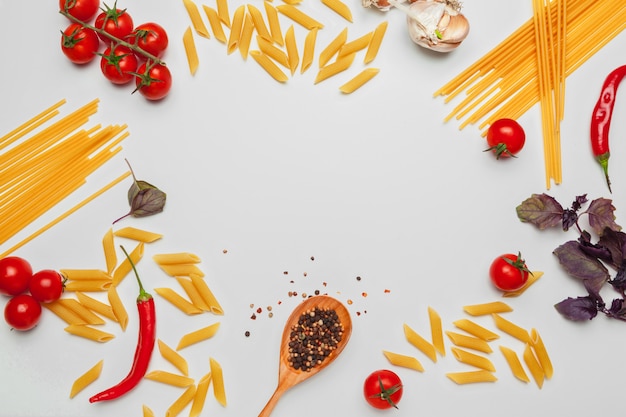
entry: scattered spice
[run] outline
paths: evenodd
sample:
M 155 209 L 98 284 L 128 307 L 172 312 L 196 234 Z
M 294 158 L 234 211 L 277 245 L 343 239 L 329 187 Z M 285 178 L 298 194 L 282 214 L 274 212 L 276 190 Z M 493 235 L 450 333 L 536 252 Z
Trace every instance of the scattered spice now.
M 314 259 L 314 256 L 312 256 L 310 257 L 311 261 L 314 261 L 315 257 Z
M 335 310 L 327 308 L 323 309 L 316 307 L 313 309 L 309 309 L 300 316 L 298 322 L 291 327 L 289 346 L 289 365 L 295 369 L 307 372 L 316 366 L 320 365 L 337 347 L 338 343 L 342 340 L 344 328 Z
M 260 307 L 258 308 L 257 308 L 256 312 L 260 314 L 262 312 L 262 308 Z
M 350 299 L 348 299 L 347 302 L 348 305 L 352 305 L 353 303 L 354 302 Z
M 361 281 L 361 277 L 359 276 L 357 276 L 356 279 L 357 281 Z
M 223 252 L 225 254 L 229 251 L 227 249 L 223 249 L 222 253 Z
M 249 337 L 250 335 L 250 331 L 245 331 L 245 337 Z
M 283 273 L 284 275 L 288 275 L 288 271 L 284 271 Z
M 362 296 L 365 297 L 369 296 L 368 295 L 367 292 L 362 292 Z

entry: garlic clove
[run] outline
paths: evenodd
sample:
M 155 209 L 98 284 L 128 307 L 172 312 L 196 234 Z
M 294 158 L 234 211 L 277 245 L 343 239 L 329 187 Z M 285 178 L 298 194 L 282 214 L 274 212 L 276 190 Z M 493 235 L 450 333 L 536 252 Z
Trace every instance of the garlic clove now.
M 382 11 L 385 12 L 390 10 L 392 6 L 389 2 L 388 0 L 362 0 L 362 5 L 363 7 L 368 8 L 373 7 Z
M 465 16 L 460 12 L 460 4 L 454 0 L 416 0 L 403 10 L 407 13 L 407 22 L 410 38 L 417 44 L 423 47 L 440 52 L 448 52 L 458 47 L 467 36 L 469 32 L 469 22 Z

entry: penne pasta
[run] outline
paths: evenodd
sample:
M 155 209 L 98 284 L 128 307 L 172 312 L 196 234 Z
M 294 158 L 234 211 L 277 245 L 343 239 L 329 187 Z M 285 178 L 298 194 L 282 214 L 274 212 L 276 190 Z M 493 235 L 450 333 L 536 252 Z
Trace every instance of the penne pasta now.
M 501 345 L 500 349 L 505 358 L 507 363 L 513 374 L 516 378 L 526 383 L 531 382 L 525 371 L 522 365 L 516 352 L 509 348 Z
M 254 30 L 254 25 L 250 16 L 248 13 L 245 13 L 244 18 L 243 25 L 240 36 L 238 48 L 243 59 L 246 60 L 248 56 Z
M 72 385 L 70 393 L 70 399 L 74 397 L 85 388 L 95 381 L 100 376 L 102 369 L 103 364 L 103 360 L 101 360 L 75 380 Z
M 206 5 L 202 6 L 214 36 L 219 42 L 226 44 L 227 42 L 227 38 L 222 26 L 222 21 L 219 16 L 218 11 Z
M 300 72 L 302 74 L 312 65 L 314 56 L 316 40 L 318 31 L 318 28 L 313 28 L 315 29 L 310 30 L 305 38 L 303 53 Z
M 240 38 L 244 22 L 245 12 L 245 5 L 241 5 L 236 8 L 232 19 L 232 23 L 230 27 L 230 33 L 228 38 L 227 47 L 227 53 L 230 54 L 239 47 Z M 219 13 L 219 7 L 218 10 Z
M 320 53 L 318 59 L 319 68 L 324 67 L 338 52 L 346 42 L 348 34 L 348 29 L 344 28 Z
M 113 282 L 113 286 L 119 285 L 122 281 L 132 270 L 132 266 L 130 260 L 126 256 L 121 263 L 118 265 L 113 274 L 112 280 Z M 143 257 L 145 244 L 143 242 L 139 242 L 135 247 L 129 254 L 129 256 L 135 266 L 136 266 Z
M 196 275 L 202 277 L 205 275 L 198 266 L 194 264 L 160 264 L 159 267 L 168 275 L 172 277 L 181 276 L 187 276 Z
M 274 6 L 269 1 L 265 0 L 264 2 L 264 6 L 268 22 L 270 32 L 272 40 L 278 45 L 283 46 L 284 44 L 284 40 L 280 23 L 278 12 Z
M 513 291 L 506 291 L 502 293 L 502 297 L 517 297 L 523 293 L 532 285 L 539 279 L 543 276 L 543 272 L 539 271 L 532 271 L 528 276 L 526 283 L 520 289 Z
M 210 38 L 210 35 L 203 21 L 198 8 L 196 4 L 191 0 L 183 0 L 184 5 L 187 11 L 191 21 L 194 29 L 198 35 L 206 38 Z
M 469 319 L 461 319 L 453 322 L 453 324 L 458 328 L 478 338 L 488 342 L 498 339 L 500 337 L 497 333 L 493 332 Z
M 103 281 L 112 279 L 111 275 L 105 271 L 98 269 L 62 269 L 59 271 L 63 277 L 69 281 L 97 280 Z
M 436 310 L 429 306 L 428 309 L 429 321 L 431 329 L 431 340 L 433 345 L 436 350 L 440 355 L 445 356 L 445 349 L 443 336 L 442 323 L 440 316 Z
M 542 388 L 545 378 L 545 374 L 543 369 L 542 369 L 541 365 L 536 357 L 530 344 L 526 344 L 523 354 L 523 359 L 538 387 Z
M 106 280 L 82 280 L 70 281 L 66 282 L 64 289 L 67 292 L 72 292 L 76 291 L 81 292 L 92 292 L 107 291 L 112 285 L 112 280 L 108 279 Z
M 299 64 L 300 59 L 293 25 L 291 25 L 288 29 L 285 34 L 284 41 L 285 46 L 288 60 L 288 66 L 293 76 Z
M 350 9 L 345 3 L 340 0 L 321 0 L 321 2 L 346 20 L 352 23 L 353 21 L 352 14 Z
M 257 44 L 261 52 L 266 55 L 274 61 L 283 66 L 291 70 L 291 68 L 288 56 L 284 51 L 277 47 L 272 43 L 261 37 L 257 37 Z
M 374 31 L 367 49 L 364 59 L 364 63 L 368 64 L 374 60 L 378 53 L 388 26 L 388 22 L 384 21 L 377 26 Z
M 347 82 L 338 88 L 343 94 L 350 94 L 360 88 L 369 81 L 380 72 L 378 68 L 366 68 Z
M 56 302 L 72 312 L 82 320 L 84 324 L 95 325 L 100 325 L 105 324 L 105 321 L 97 315 L 83 305 L 77 300 L 72 298 L 59 298 Z
M 219 362 L 213 358 L 209 359 L 210 364 L 211 378 L 213 385 L 214 397 L 221 405 L 225 407 L 227 406 L 227 402 L 222 368 Z
M 224 311 L 217 299 L 209 287 L 205 280 L 200 277 L 194 275 L 190 277 L 193 284 L 208 307 L 211 312 L 217 315 L 223 315 Z
M 102 242 L 105 260 L 106 270 L 108 276 L 111 276 L 117 264 L 117 255 L 115 247 L 113 231 L 112 228 L 109 228 L 103 237 Z
M 198 417 L 201 413 L 204 407 L 208 390 L 210 386 L 211 382 L 211 373 L 209 373 L 204 375 L 198 382 L 197 387 L 189 414 L 189 417 Z
M 492 302 L 480 304 L 468 305 L 464 306 L 463 309 L 466 313 L 472 316 L 490 315 L 496 313 L 500 313 L 509 312 L 513 310 L 509 305 L 505 303 L 500 301 L 495 301 L 497 302 Z
M 192 31 L 190 26 L 188 26 L 183 35 L 183 44 L 189 68 L 191 75 L 195 75 L 196 72 L 199 65 L 199 60 L 195 43 Z
M 177 282 L 179 283 L 189 298 L 191 303 L 195 306 L 204 311 L 210 311 L 210 308 L 194 284 L 189 278 L 183 277 L 176 277 Z M 197 278 L 201 280 L 203 278 Z
M 446 334 L 450 339 L 454 345 L 479 351 L 486 353 L 491 353 L 492 349 L 486 341 L 474 336 L 470 336 L 450 331 L 445 331 Z
M 160 370 L 156 370 L 148 373 L 143 378 L 169 385 L 183 388 L 188 387 L 194 384 L 194 379 L 187 376 L 180 375 Z
M 133 240 L 145 243 L 152 243 L 162 238 L 164 235 L 132 227 L 124 227 L 114 232 L 114 236 Z
M 193 400 L 195 395 L 196 389 L 195 385 L 191 385 L 174 401 L 166 411 L 166 417 L 174 417 L 180 414 L 185 407 Z
M 453 355 L 458 361 L 471 366 L 493 372 L 495 372 L 495 368 L 492 362 L 487 358 L 456 347 L 452 347 L 451 351 Z
M 553 375 L 553 366 L 550 358 L 542 339 L 539 334 L 537 330 L 532 328 L 530 334 L 531 345 L 542 368 L 544 372 L 546 379 L 550 379 Z
M 201 309 L 195 306 L 175 291 L 170 288 L 154 288 L 154 291 L 159 295 L 176 307 L 185 314 L 190 315 L 198 314 L 203 313 Z
M 274 41 L 267 26 L 263 18 L 263 14 L 261 12 L 257 7 L 252 4 L 248 3 L 247 5 L 247 9 L 252 21 L 254 28 L 259 36 L 269 42 Z
M 435 347 L 429 342 L 416 332 L 407 325 L 405 323 L 403 326 L 406 339 L 415 347 L 425 354 L 427 356 L 434 362 L 438 361 L 437 360 L 437 355 Z
M 373 32 L 370 32 L 354 40 L 345 43 L 338 52 L 338 57 L 346 56 L 357 52 L 367 48 L 371 41 L 372 35 L 373 37 Z
M 288 79 L 287 75 L 266 55 L 260 51 L 256 50 L 250 52 L 250 54 L 257 63 L 273 78 L 277 81 L 283 83 L 289 80 Z
M 447 377 L 456 383 L 460 385 L 474 383 L 491 382 L 495 382 L 497 379 L 493 373 L 485 370 L 480 370 L 476 371 L 454 372 L 445 374 Z
M 228 4 L 228 0 L 216 0 L 216 6 L 218 14 L 218 15 L 225 26 L 229 28 L 231 27 L 231 24 Z
M 159 265 L 182 264 L 189 264 L 200 263 L 201 261 L 200 257 L 195 254 L 187 252 L 181 252 L 177 253 L 171 253 L 157 254 L 153 255 L 153 261 Z
M 525 329 L 519 326 L 504 318 L 498 314 L 492 314 L 495 323 L 497 328 L 519 340 L 525 343 L 530 343 L 530 337 L 529 332 Z
M 117 322 L 118 320 L 114 314 L 111 306 L 107 304 L 93 298 L 81 292 L 75 292 L 75 295 L 80 303 L 87 308 L 92 311 L 101 316 L 103 316 L 113 321 Z
M 126 309 L 123 304 L 115 286 L 111 286 L 107 293 L 108 300 L 114 314 L 122 330 L 125 331 L 128 323 L 128 314 Z
M 193 344 L 201 342 L 210 338 L 214 336 L 219 328 L 220 324 L 221 323 L 217 322 L 210 325 L 188 333 L 182 336 L 176 349 L 176 350 L 180 350 Z
M 303 12 L 295 6 L 290 4 L 282 4 L 275 7 L 280 13 L 309 30 L 316 28 L 320 29 L 324 27 L 324 25 L 307 14 Z
M 43 306 L 52 312 L 68 324 L 73 325 L 86 325 L 87 323 L 79 316 L 75 312 L 71 310 L 65 305 L 57 301 L 43 304 Z
M 188 364 L 185 358 L 177 352 L 162 341 L 159 338 L 157 342 L 159 351 L 162 357 L 166 359 L 170 363 L 178 369 L 184 376 L 188 376 Z
M 323 67 L 319 70 L 314 82 L 316 84 L 346 70 L 350 67 L 354 60 L 355 54 L 344 56 L 339 58 L 334 62 Z
M 145 417 L 155 417 L 154 413 L 146 404 L 142 405 L 142 416 Z
M 86 325 L 77 325 L 71 324 L 64 329 L 64 330 L 70 334 L 85 338 L 94 341 L 101 343 L 107 342 L 113 339 L 114 335 L 110 333 L 102 331 Z
M 420 361 L 416 358 L 411 356 L 405 355 L 383 350 L 383 354 L 392 365 L 403 367 L 421 372 L 425 370 L 424 369 Z

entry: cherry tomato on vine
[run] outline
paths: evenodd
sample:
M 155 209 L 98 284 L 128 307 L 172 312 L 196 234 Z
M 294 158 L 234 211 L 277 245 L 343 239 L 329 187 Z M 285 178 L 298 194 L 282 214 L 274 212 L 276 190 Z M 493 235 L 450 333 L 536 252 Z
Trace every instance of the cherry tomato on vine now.
M 64 288 L 64 278 L 60 273 L 54 270 L 47 269 L 41 270 L 32 275 L 29 285 L 29 292 L 39 303 L 49 303 L 58 300 L 62 295 Z
M 138 66 L 138 61 L 136 56 L 128 47 L 121 45 L 113 45 L 105 49 L 104 53 L 102 53 L 100 65 L 103 75 L 110 81 L 115 84 L 126 84 L 133 80 Z
M 60 10 L 65 11 L 75 18 L 84 22 L 88 22 L 92 20 L 96 15 L 100 8 L 100 0 L 59 0 L 59 4 Z
M 9 300 L 5 306 L 4 314 L 5 320 L 10 327 L 16 330 L 25 331 L 34 328 L 38 323 L 41 317 L 42 312 L 42 308 L 39 302 L 29 294 L 21 294 L 13 297 Z
M 134 28 L 134 24 L 131 15 L 124 9 L 110 8 L 105 3 L 105 7 L 104 11 L 97 15 L 94 25 L 97 28 L 102 30 L 118 39 L 125 40 L 132 32 Z M 101 40 L 107 44 L 110 44 L 112 40 L 106 36 L 99 33 L 98 34 Z
M 513 157 L 522 150 L 525 143 L 525 132 L 519 123 L 512 119 L 504 118 L 492 123 L 488 129 L 486 138 L 489 148 L 485 151 L 492 151 L 495 155 L 497 159 L 504 158 Z
M 527 281 L 530 272 L 527 267 L 525 261 L 521 256 L 521 253 L 517 254 L 504 254 L 494 259 L 489 270 L 489 275 L 492 282 L 499 290 L 506 291 L 514 291 L 522 288 Z
M 29 262 L 22 258 L 14 256 L 11 256 L 0 259 L 0 294 L 11 296 L 21 294 L 27 290 L 33 273 L 32 268 Z
M 363 390 L 364 396 L 367 402 L 373 407 L 379 409 L 398 408 L 397 404 L 400 400 L 403 394 L 403 386 L 400 377 L 392 371 L 383 369 L 372 372 L 365 380 Z
M 96 32 L 91 29 L 82 27 L 82 25 L 76 23 L 72 23 L 62 32 L 61 45 L 62 51 L 70 61 L 76 64 L 86 64 L 93 60 L 96 56 L 99 46 L 99 40 Z
M 172 82 L 171 74 L 168 68 L 164 65 L 151 62 L 147 62 L 140 65 L 137 72 L 136 81 L 136 90 L 148 100 L 159 100 L 165 97 L 169 92 Z
M 168 37 L 164 28 L 156 23 L 150 22 L 136 26 L 132 34 L 128 41 L 128 42 L 137 46 L 158 58 L 160 58 L 163 54 L 168 45 Z

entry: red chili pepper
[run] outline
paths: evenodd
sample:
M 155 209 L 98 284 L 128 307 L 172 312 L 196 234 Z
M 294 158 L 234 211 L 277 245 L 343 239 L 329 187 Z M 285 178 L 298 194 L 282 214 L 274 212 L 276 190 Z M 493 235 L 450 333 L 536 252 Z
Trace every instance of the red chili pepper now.
M 606 181 L 610 191 L 612 192 L 608 172 L 608 161 L 610 156 L 609 145 L 609 133 L 611 120 L 616 97 L 617 89 L 621 81 L 626 75 L 626 65 L 614 69 L 607 77 L 603 85 L 601 93 L 593 111 L 591 123 L 591 143 L 594 156 L 601 166 L 605 175 Z
M 135 266 L 123 247 L 122 249 L 128 258 L 135 273 L 139 286 L 140 292 L 137 298 L 137 305 L 139 316 L 139 330 L 138 341 L 132 366 L 128 375 L 120 382 L 116 385 L 93 396 L 89 400 L 90 403 L 115 399 L 125 394 L 134 388 L 146 374 L 156 340 L 156 318 L 154 300 L 152 296 L 144 290 Z

